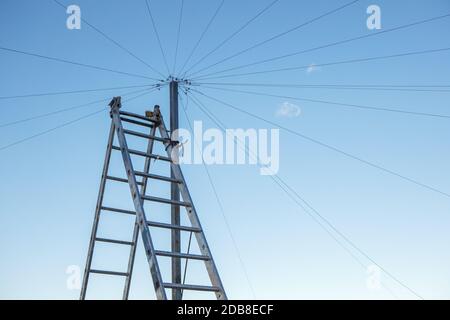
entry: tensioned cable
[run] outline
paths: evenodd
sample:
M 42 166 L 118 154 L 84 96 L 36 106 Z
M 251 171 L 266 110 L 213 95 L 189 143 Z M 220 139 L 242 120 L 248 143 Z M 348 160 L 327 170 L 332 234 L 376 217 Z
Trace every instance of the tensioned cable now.
M 355 245 L 352 241 L 341 232 L 328 220 L 316 210 L 307 202 L 288 184 L 283 180 L 280 176 L 273 172 L 273 176 L 269 175 L 272 179 L 274 181 L 284 190 L 283 185 L 289 189 L 292 193 L 306 205 L 311 209 L 312 208 L 314 213 L 323 221 L 324 221 L 340 236 L 356 250 L 370 261 L 376 265 L 388 275 L 392 279 L 412 293 L 418 298 L 423 299 L 423 298 L 408 286 L 401 281 L 379 264 L 361 249 Z M 293 198 L 296 203 L 321 226 L 335 239 L 336 239 L 320 222 L 315 219 L 313 215 L 300 203 Z M 214 114 L 204 106 L 203 112 L 209 113 L 219 122 L 221 122 Z M 248 156 L 250 156 L 250 150 L 246 146 L 246 150 Z M 388 291 L 392 293 L 388 287 L 384 286 Z M 348 252 L 354 257 L 350 250 Z M 342 248 L 346 249 L 345 244 Z M 243 144 L 243 143 L 239 138 L 238 140 Z M 277 180 L 283 184 L 280 185 Z M 290 197 L 289 193 L 286 194 Z M 337 242 L 342 246 L 339 241 Z M 197 102 L 200 102 L 197 98 Z
M 177 35 L 176 46 L 174 60 L 173 69 L 172 74 L 175 74 L 177 60 L 179 45 L 179 41 L 180 37 L 182 20 L 184 5 L 184 0 L 181 0 L 181 4 L 180 9 L 178 26 Z
M 160 75 L 164 78 L 164 75 L 153 67 L 148 63 L 142 59 L 137 56 L 129 50 L 115 40 L 99 29 L 83 18 L 81 18 L 82 21 L 105 38 L 127 53 L 131 56 L 145 65 L 149 68 L 156 73 Z M 68 7 L 56 0 L 53 0 L 54 2 L 65 9 Z
M 168 65 L 166 57 L 159 35 L 151 10 L 149 2 L 149 0 L 144 0 L 146 4 L 147 8 L 147 10 L 149 14 L 153 28 L 154 31 L 157 39 L 160 50 L 165 64 L 168 74 L 170 74 L 170 70 Z
M 391 32 L 392 32 L 427 23 L 450 17 L 450 13 L 446 14 L 435 17 L 410 23 L 387 29 L 380 31 L 374 32 L 367 34 L 334 42 L 329 43 L 324 45 L 317 46 L 312 48 L 302 50 L 266 59 L 229 68 L 202 75 L 204 76 L 208 76 L 227 72 L 262 64 L 279 60 L 315 51 L 322 49 L 333 47 L 339 45 L 348 43 L 359 40 L 377 36 Z
M 0 147 L 0 152 L 19 144 L 25 142 L 43 135 L 62 128 L 72 124 L 88 118 L 106 110 L 109 107 L 103 107 L 103 108 L 94 112 L 92 112 L 83 116 L 57 126 L 27 137 L 14 142 L 4 146 Z
M 0 124 L 0 128 L 3 128 L 30 121 L 38 119 L 57 114 L 76 109 L 92 105 L 103 102 L 107 102 L 111 98 L 107 98 L 105 99 L 97 100 L 87 103 L 79 105 L 78 105 L 68 108 L 61 109 L 56 111 L 42 114 L 35 116 L 22 119 L 9 122 L 8 123 Z
M 156 81 L 160 81 L 161 80 L 143 75 L 130 73 L 111 69 L 97 66 L 63 59 L 55 57 L 47 56 L 30 52 L 4 47 L 0 47 L 0 50 L 6 51 L 8 52 L 17 53 L 29 56 L 55 61 L 68 64 L 80 66 L 93 69 L 110 72 L 118 74 L 130 76 L 135 77 L 148 79 Z
M 239 261 L 242 269 L 246 278 L 248 285 L 253 296 L 256 299 L 255 291 L 251 283 L 250 278 L 242 258 L 241 254 L 234 236 L 226 214 L 223 205 L 216 188 L 209 170 L 202 157 L 202 164 L 206 173 L 211 187 L 213 191 L 215 198 L 220 210 L 228 232 L 231 239 Z M 191 132 L 194 132 L 192 125 L 192 122 L 187 112 L 185 107 L 182 109 L 184 113 Z M 181 99 L 184 107 L 185 105 L 183 99 Z M 187 260 L 186 262 L 186 268 L 187 266 Z
M 247 48 L 225 58 L 220 60 L 215 63 L 205 67 L 191 74 L 190 77 L 203 71 L 227 61 L 240 55 L 263 45 L 274 40 L 284 36 L 292 32 L 300 29 L 306 26 L 319 20 L 342 10 L 354 4 L 360 0 L 354 0 L 327 12 L 307 21 L 288 30 L 280 33 L 270 38 L 260 42 Z
M 388 112 L 395 113 L 405 114 L 417 116 L 422 116 L 439 118 L 450 119 L 450 115 L 419 112 L 410 111 L 388 107 L 379 107 L 363 105 L 344 103 L 322 100 L 305 98 L 280 95 L 266 93 L 234 89 L 213 87 L 207 86 L 202 86 L 202 88 L 232 92 L 242 93 L 247 94 L 272 97 L 289 99 L 301 101 L 339 106 L 351 108 L 363 109 L 367 110 Z
M 344 60 L 326 63 L 317 64 L 311 65 L 306 65 L 267 70 L 251 72 L 226 75 L 220 76 L 211 77 L 207 77 L 193 78 L 194 81 L 210 79 L 220 79 L 224 78 L 245 76 L 272 73 L 305 69 L 308 69 L 312 67 L 323 67 L 327 66 L 348 64 L 379 60 L 395 58 L 425 54 L 445 52 L 450 50 L 450 47 L 446 47 L 444 48 L 434 49 L 402 53 L 382 56 Z
M 184 69 L 192 57 L 194 53 L 200 44 L 203 38 L 216 18 L 217 16 L 224 4 L 225 0 L 222 0 L 218 7 L 216 9 L 213 15 L 204 29 L 200 37 L 193 48 L 180 70 L 180 74 L 182 74 Z
M 43 118 L 54 115 L 81 108 L 110 100 L 110 98 L 106 98 L 106 99 L 97 100 L 86 103 L 65 108 L 59 109 L 58 110 L 29 117 L 17 120 L 2 124 L 0 124 L 0 128 L 3 128 L 30 121 Z M 122 96 L 127 96 L 136 93 L 140 93 L 146 91 L 149 93 L 159 89 L 159 87 L 151 89 L 143 89 L 122 94 Z
M 450 198 L 450 194 L 406 176 L 386 168 L 364 159 L 358 156 L 354 155 L 316 139 L 303 134 L 297 131 L 293 130 L 273 121 L 269 120 L 225 102 L 218 99 L 205 94 L 202 92 L 192 88 L 192 91 L 196 92 L 210 99 L 239 112 L 247 115 L 274 126 L 301 138 L 328 149 L 355 160 L 382 171 L 429 190 L 442 195 Z
M 80 90 L 64 91 L 52 92 L 38 93 L 26 94 L 22 95 L 4 96 L 0 96 L 0 100 L 12 99 L 23 98 L 37 97 L 46 96 L 62 95 L 69 94 L 74 94 L 92 92 L 96 92 L 116 90 L 122 89 L 135 88 L 139 88 L 150 87 L 158 85 L 159 84 L 149 84 L 145 85 L 124 86 L 118 87 L 101 88 L 91 89 Z
M 290 87 L 293 86 L 298 86 L 305 87 L 312 86 L 335 87 L 353 87 L 384 88 L 450 88 L 450 85 L 436 84 L 438 85 L 426 84 L 427 85 L 419 84 L 415 85 L 409 84 L 351 84 L 311 84 L 307 85 L 303 84 L 285 84 L 263 83 L 253 83 L 231 82 L 191 82 L 190 85 L 204 84 L 211 85 L 241 86 L 275 86 L 279 87 L 286 86 Z
M 356 86 L 348 85 L 315 85 L 283 84 L 267 84 L 225 83 L 210 83 L 194 82 L 189 85 L 196 86 L 208 85 L 219 86 L 234 86 L 239 87 L 243 86 L 250 87 L 291 88 L 304 89 L 336 90 L 350 90 L 373 91 L 383 91 L 416 92 L 440 92 L 444 93 L 450 91 L 449 89 L 421 89 L 417 87 L 413 88 L 409 88 L 382 86 L 372 87 L 374 86 L 366 86 L 360 85 Z
M 307 202 L 288 184 L 278 175 L 273 172 L 273 175 L 268 176 L 307 214 L 330 236 L 364 268 L 368 267 L 338 238 L 320 221 L 323 221 L 342 238 L 367 259 L 377 266 L 382 270 L 392 279 L 412 293 L 420 299 L 424 299 L 422 297 L 409 287 L 398 279 L 391 273 L 375 261 L 361 249 L 354 244 L 350 239 L 341 232 L 328 220 L 316 210 Z M 202 104 L 204 113 L 208 113 L 219 122 L 221 122 L 215 115 Z M 394 292 L 387 286 L 381 282 L 382 286 L 390 293 L 397 298 Z M 250 158 L 251 153 L 248 147 L 244 146 L 242 147 Z M 305 206 L 313 210 L 317 217 L 312 214 Z M 252 155 L 257 158 L 257 163 L 259 163 L 258 155 Z M 237 139 L 242 145 L 244 144 L 241 139 Z M 223 131 L 225 126 L 222 122 Z M 197 102 L 201 103 L 198 99 Z M 318 216 L 321 220 L 317 219 Z M 301 202 L 298 201 L 299 198 Z
M 246 28 L 253 22 L 271 8 L 280 0 L 274 0 L 265 7 L 249 20 L 245 23 L 238 29 L 230 35 L 220 43 L 212 50 L 203 56 L 189 68 L 186 70 L 186 74 L 196 66 L 202 62 L 212 54 L 222 47 L 228 42 L 241 32 Z
M 292 200 L 320 226 L 324 231 L 356 261 L 359 265 L 365 269 L 368 267 L 338 238 L 315 216 L 300 202 L 289 192 L 283 184 L 286 184 L 279 176 L 274 173 L 274 175 L 270 177 L 286 194 Z M 200 109 L 204 113 L 220 128 L 226 133 L 226 125 L 220 120 L 197 99 L 197 102 L 193 101 Z M 257 164 L 259 161 L 258 156 L 251 153 L 248 147 L 243 143 L 241 139 L 237 139 L 237 142 L 241 144 L 240 148 L 245 151 L 248 157 L 251 157 L 252 155 L 257 158 Z M 398 298 L 392 290 L 383 283 L 381 285 L 395 297 Z M 199 104 L 199 103 L 203 105 L 203 109 Z M 193 100 L 196 98 L 192 95 Z
M 186 258 L 185 260 L 184 273 L 183 271 L 182 285 L 186 284 L 187 272 L 189 258 Z M 193 232 L 190 232 L 188 243 L 188 245 L 186 253 L 189 254 L 190 254 L 190 250 L 192 241 L 192 238 Z M 182 298 L 184 293 L 184 289 L 181 289 L 181 297 L 180 301 Z
M 392 279 L 398 283 L 419 298 L 423 300 L 424 298 L 417 293 L 408 286 L 401 282 L 391 273 L 379 264 L 359 247 L 344 234 L 338 229 L 326 218 L 321 214 L 313 207 L 296 191 L 289 185 L 284 181 L 280 179 L 281 182 L 299 199 L 310 209 L 335 232 L 347 243 L 368 260 L 372 263 L 378 267 Z
M 296 190 L 294 190 L 280 177 L 274 173 L 269 176 L 285 193 L 291 199 L 309 216 L 341 247 L 362 267 L 366 269 L 366 265 L 338 238 L 315 216 L 300 202 L 292 195 L 295 194 L 303 201 L 305 201 L 300 197 L 297 192 L 291 192 Z M 197 99 L 193 95 L 192 98 L 195 104 L 214 122 L 226 133 L 225 126 L 221 120 L 220 120 Z M 405 284 L 398 279 L 390 272 L 386 272 L 386 274 L 399 284 L 423 300 L 423 298 Z M 243 148 L 249 157 L 252 155 L 247 146 L 239 139 L 236 141 L 241 144 L 241 148 Z M 372 259 L 363 251 L 360 249 L 364 253 L 364 257 L 369 258 L 371 262 L 379 266 L 381 270 L 386 270 Z M 382 282 L 382 286 L 395 297 L 397 297 L 393 291 Z M 327 220 L 323 216 L 319 215 L 317 211 L 315 211 L 316 215 L 323 220 Z M 354 244 L 347 236 L 343 239 L 350 243 Z M 257 163 L 259 163 L 258 156 L 253 154 L 253 156 L 257 158 Z M 340 232 L 336 233 L 342 237 L 345 236 Z M 328 224 L 332 226 L 332 224 L 327 219 Z M 285 188 L 289 186 L 290 192 Z M 333 230 L 339 230 L 333 226 Z M 199 105 L 202 104 L 203 108 Z M 353 246 L 355 249 L 356 245 Z
M 0 147 L 0 152 L 22 143 L 33 139 L 54 131 L 65 127 L 93 116 L 102 112 L 108 109 L 110 107 L 105 107 L 101 109 L 94 112 L 89 113 L 85 115 L 70 121 L 64 123 L 46 130 L 42 131 L 38 133 L 27 137 L 16 141 L 4 146 Z M 149 92 L 144 92 L 144 93 L 126 100 L 123 101 L 130 101 L 134 99 L 138 98 L 144 95 L 149 94 Z

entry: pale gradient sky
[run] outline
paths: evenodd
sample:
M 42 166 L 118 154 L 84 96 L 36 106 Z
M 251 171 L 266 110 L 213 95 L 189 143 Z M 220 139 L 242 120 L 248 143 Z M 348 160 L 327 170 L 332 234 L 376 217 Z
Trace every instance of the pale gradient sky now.
M 64 128 L 0 151 L 0 298 L 77 299 L 80 291 L 66 289 L 66 268 L 71 265 L 84 266 L 110 121 L 108 113 L 104 112 Z M 267 177 L 261 176 L 256 166 L 213 166 L 209 168 L 254 290 L 252 294 L 202 166 L 194 165 L 183 169 L 229 298 L 292 299 L 392 299 L 392 294 L 385 290 L 367 290 L 367 272 Z M 280 176 L 332 223 L 379 263 L 426 299 L 450 299 L 450 198 L 396 177 L 281 130 Z M 315 103 L 201 89 L 206 93 L 408 177 L 450 194 L 450 119 L 354 109 Z M 81 30 L 66 30 L 66 12 L 50 0 L 1 0 L 0 5 L 0 47 L 12 48 L 154 77 L 158 76 L 84 24 Z M 450 13 L 450 0 L 372 1 L 362 0 L 348 8 L 218 66 L 214 71 L 373 32 L 366 28 L 366 7 L 375 3 L 381 7 L 383 29 Z M 316 84 L 449 85 L 450 56 L 447 52 L 352 64 L 321 67 L 309 73 L 305 70 L 223 79 L 216 81 Z M 147 84 L 151 81 L 0 51 L 0 96 Z M 318 51 L 239 71 L 253 71 L 450 47 L 448 36 L 450 22 L 448 18 L 407 29 Z M 166 70 L 143 1 L 77 0 L 83 17 L 159 70 Z M 249 88 L 245 90 L 431 113 L 450 114 L 449 92 L 365 91 L 293 88 Z M 207 65 L 337 7 L 349 0 L 281 0 L 276 5 L 202 64 Z M 125 93 L 135 88 L 100 92 L 0 100 L 0 124 Z M 271 0 L 248 1 L 228 0 L 195 52 L 192 63 L 213 48 Z M 179 51 L 179 64 L 187 57 L 220 0 L 186 0 Z M 100 103 L 37 120 L 0 128 L 0 147 L 102 108 Z M 173 64 L 180 0 L 152 0 L 152 8 L 169 64 Z M 265 123 L 201 99 L 230 128 L 273 128 Z M 139 249 L 131 298 L 155 297 L 143 251 Z M 120 298 L 122 290 L 120 279 L 98 276 L 89 287 L 88 297 Z M 103 246 L 93 263 L 99 268 L 125 270 L 127 251 Z M 124 109 L 140 113 L 157 103 L 167 115 L 168 93 L 167 88 L 124 104 Z M 121 239 L 130 239 L 130 219 L 108 217 L 101 231 Z M 117 188 L 108 193 L 107 201 L 122 206 L 130 205 L 126 188 Z M 277 108 L 286 101 L 302 108 L 299 117 L 276 117 Z M 413 295 L 383 274 L 382 280 L 398 298 L 411 299 Z M 206 127 L 215 125 L 191 103 L 187 110 L 192 120 L 203 120 Z M 111 169 L 118 173 L 123 171 L 118 156 Z M 188 127 L 181 113 L 181 127 Z M 372 263 L 360 257 L 366 266 Z

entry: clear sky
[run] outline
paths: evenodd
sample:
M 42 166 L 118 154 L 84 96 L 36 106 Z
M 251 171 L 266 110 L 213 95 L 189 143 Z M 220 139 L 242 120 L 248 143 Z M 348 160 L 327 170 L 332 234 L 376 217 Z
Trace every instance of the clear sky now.
M 84 267 L 110 122 L 107 110 L 72 124 L 9 147 L 13 143 L 100 110 L 107 105 L 103 102 L 8 126 L 4 124 L 138 90 L 134 88 L 21 98 L 4 98 L 19 95 L 153 84 L 154 80 L 82 67 L 1 50 L 0 58 L 0 298 L 77 299 L 80 291 L 67 288 L 67 267 L 73 265 Z M 242 259 L 241 263 L 202 165 L 185 165 L 183 169 L 229 298 L 326 299 L 414 299 L 414 295 L 382 271 L 381 280 L 388 289 L 369 289 L 367 267 L 374 264 L 354 249 L 348 249 L 362 262 L 364 268 L 275 184 L 270 177 L 260 175 L 257 166 L 214 165 L 209 168 Z M 374 260 L 403 283 L 426 299 L 450 299 L 450 197 L 419 185 L 282 130 L 280 134 L 280 176 L 313 207 Z M 198 90 L 403 176 L 450 194 L 450 118 L 360 109 L 327 104 L 217 90 L 199 86 Z M 323 85 L 369 85 L 372 90 L 316 88 L 222 86 L 218 87 L 417 112 L 449 115 L 450 52 L 444 51 L 396 58 L 208 80 L 212 82 Z M 50 0 L 2 0 L 0 4 L 0 46 L 160 79 L 161 77 L 83 22 L 80 30 L 67 30 L 65 10 Z M 450 13 L 450 0 L 372 1 L 362 0 L 348 7 L 209 69 L 204 74 L 376 32 L 366 27 L 367 7 L 376 3 L 381 9 L 383 30 Z M 450 47 L 448 36 L 450 17 L 228 73 L 232 74 L 412 52 Z M 168 75 L 144 1 L 79 0 L 69 3 L 80 5 L 83 18 L 162 73 Z M 350 1 L 346 0 L 281 0 L 198 66 L 197 70 L 321 15 Z M 187 64 L 192 65 L 272 1 L 226 1 Z M 178 71 L 186 60 L 219 4 L 219 0 L 185 0 L 177 60 Z M 169 68 L 173 68 L 181 0 L 151 0 L 151 7 Z M 275 128 L 270 125 L 197 95 L 206 106 L 230 128 Z M 139 249 L 131 298 L 152 298 L 154 294 L 143 251 Z M 125 271 L 128 251 L 101 246 L 93 262 L 97 268 Z M 157 103 L 167 115 L 169 90 L 163 89 L 123 104 L 124 109 L 140 113 Z M 99 276 L 91 282 L 88 297 L 121 298 L 121 279 Z M 132 221 L 110 216 L 102 220 L 101 234 L 126 240 L 130 238 Z M 129 192 L 124 188 L 111 187 L 105 201 L 120 206 L 130 205 Z M 441 91 L 374 90 L 374 85 L 445 86 Z M 204 121 L 205 128 L 216 126 L 191 102 L 186 109 L 191 119 Z M 278 116 L 277 111 L 284 103 L 295 104 L 302 113 L 294 117 Z M 111 169 L 118 174 L 124 174 L 118 156 Z M 186 118 L 180 114 L 180 126 L 187 128 Z M 157 233 L 155 241 L 166 241 Z M 159 196 L 167 191 L 158 186 Z

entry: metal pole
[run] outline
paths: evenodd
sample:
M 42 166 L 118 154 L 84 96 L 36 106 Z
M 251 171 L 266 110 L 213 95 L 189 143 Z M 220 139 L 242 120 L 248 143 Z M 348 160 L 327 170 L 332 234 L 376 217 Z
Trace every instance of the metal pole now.
M 178 82 L 173 79 L 170 83 L 170 125 L 171 137 L 174 141 L 179 139 L 173 133 L 179 128 L 178 113 Z M 181 284 L 181 258 L 172 257 L 172 283 Z M 181 252 L 180 230 L 171 229 L 171 248 L 172 252 L 177 253 Z M 171 205 L 171 225 L 180 225 L 180 205 Z M 180 201 L 180 191 L 177 183 L 171 183 L 171 200 Z M 182 293 L 181 289 L 172 289 L 172 300 L 182 300 Z M 174 169 L 175 165 L 171 163 L 171 177 L 175 179 Z

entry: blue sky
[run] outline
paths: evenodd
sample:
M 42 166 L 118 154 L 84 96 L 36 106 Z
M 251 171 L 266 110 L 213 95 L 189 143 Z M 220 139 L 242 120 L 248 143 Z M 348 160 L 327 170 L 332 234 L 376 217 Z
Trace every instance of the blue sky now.
M 222 201 L 227 218 L 254 291 L 253 295 L 202 166 L 194 165 L 183 169 L 229 298 L 283 298 L 368 299 L 415 298 L 410 292 L 384 274 L 381 281 L 393 291 L 367 289 L 367 272 L 267 177 L 261 176 L 256 166 L 209 166 L 210 171 Z M 67 266 L 74 265 L 84 266 L 110 121 L 107 110 L 79 122 L 0 151 L 1 164 L 0 171 L 0 298 L 75 299 L 80 291 L 66 289 Z M 425 298 L 450 299 L 449 197 L 432 191 L 285 132 L 280 131 L 280 176 L 324 216 L 383 267 Z M 357 109 L 279 98 L 227 92 L 199 87 L 203 92 L 444 192 L 450 193 L 448 119 Z M 158 78 L 156 74 L 83 23 L 81 30 L 67 30 L 65 10 L 51 1 L 3 0 L 0 5 L 0 46 Z M 374 32 L 366 28 L 366 8 L 372 4 L 380 5 L 382 14 L 382 30 L 450 13 L 449 0 L 415 1 L 362 1 L 211 69 L 215 71 Z M 309 73 L 303 70 L 221 79 L 216 82 L 294 84 L 412 85 L 449 85 L 449 51 L 384 60 L 322 67 Z M 154 81 L 30 57 L 0 50 L 0 96 L 152 84 Z M 247 72 L 449 47 L 448 33 L 450 17 L 406 29 L 241 70 Z M 143 1 L 77 1 L 84 18 L 166 75 L 165 66 Z M 240 89 L 266 93 L 439 114 L 449 114 L 449 92 L 428 92 L 245 87 Z M 206 66 L 348 2 L 279 0 L 273 7 L 200 65 Z M 137 88 L 106 91 L 0 100 L 0 124 L 127 93 Z M 228 0 L 224 5 L 192 57 L 191 64 L 211 50 L 270 1 L 246 1 Z M 178 65 L 185 61 L 220 1 L 186 1 L 179 44 Z M 1 128 L 0 148 L 22 139 L 104 108 L 104 102 L 35 120 Z M 170 67 L 174 60 L 180 1 L 152 0 L 152 10 Z M 200 98 L 230 128 L 274 128 L 266 123 L 230 110 L 217 103 Z M 131 298 L 152 298 L 154 294 L 143 252 L 139 250 Z M 141 113 L 157 103 L 167 115 L 168 91 L 164 89 L 123 104 L 127 110 Z M 122 288 L 117 279 L 99 277 L 92 283 L 91 297 L 120 298 Z M 127 253 L 103 247 L 93 262 L 108 269 L 124 269 Z M 101 232 L 124 239 L 131 237 L 130 221 L 108 217 Z M 277 108 L 285 101 L 301 107 L 301 115 L 293 118 L 276 117 Z M 129 204 L 127 189 L 111 189 L 108 200 L 119 205 Z M 206 126 L 216 126 L 191 103 L 187 110 L 192 120 L 204 120 Z M 123 169 L 117 160 L 112 168 L 119 174 Z M 181 127 L 187 127 L 185 117 L 181 114 Z M 360 256 L 366 266 L 373 264 Z

